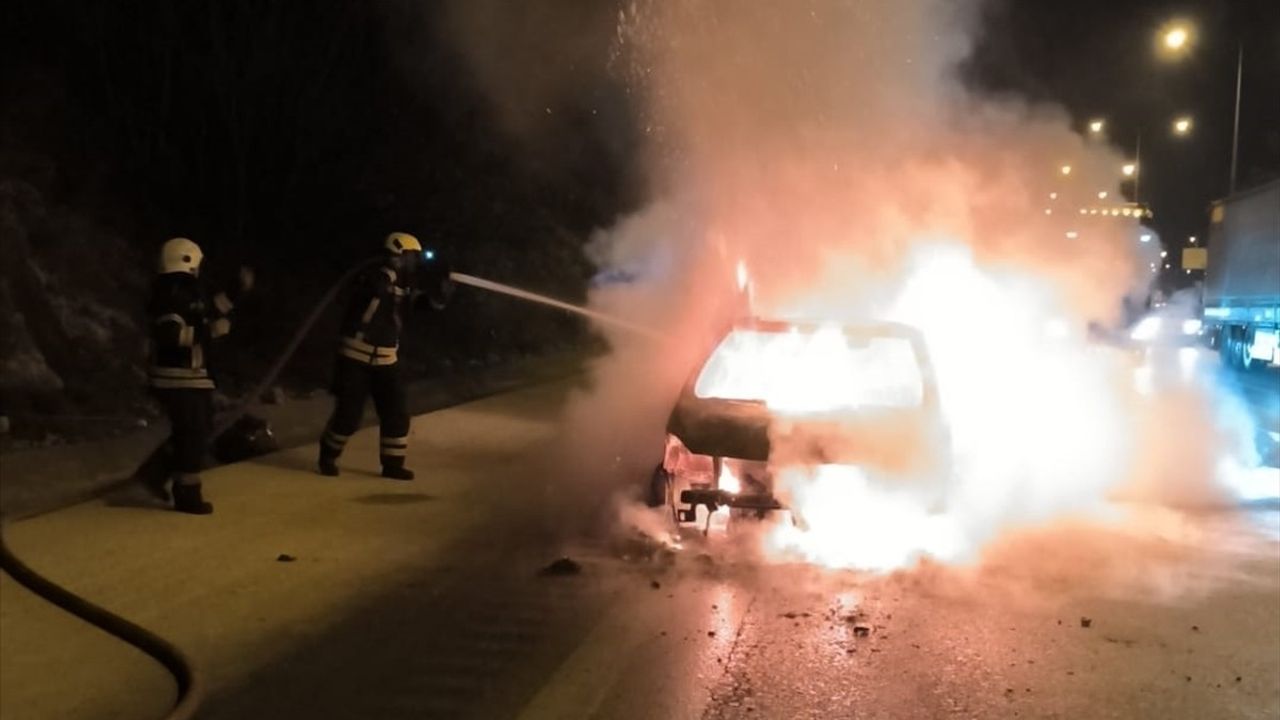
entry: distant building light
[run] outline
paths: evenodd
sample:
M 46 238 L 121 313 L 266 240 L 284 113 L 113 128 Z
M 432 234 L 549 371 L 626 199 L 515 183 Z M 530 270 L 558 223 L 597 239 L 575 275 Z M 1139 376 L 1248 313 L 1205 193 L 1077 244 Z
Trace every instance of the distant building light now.
M 1147 243 L 1151 241 L 1152 237 L 1150 234 L 1145 233 L 1140 236 L 1140 242 Z
M 1108 192 L 1104 190 L 1103 191 L 1099 191 L 1097 195 L 1098 199 L 1106 199 L 1108 196 Z
M 1194 244 L 1198 241 L 1197 240 L 1196 236 L 1190 236 L 1189 240 L 1190 244 Z
M 1075 239 L 1079 236 L 1077 231 L 1071 230 L 1066 232 L 1066 238 L 1071 239 Z
M 1058 199 L 1058 193 L 1056 192 L 1052 192 L 1050 193 L 1049 194 L 1049 199 L 1054 200 Z

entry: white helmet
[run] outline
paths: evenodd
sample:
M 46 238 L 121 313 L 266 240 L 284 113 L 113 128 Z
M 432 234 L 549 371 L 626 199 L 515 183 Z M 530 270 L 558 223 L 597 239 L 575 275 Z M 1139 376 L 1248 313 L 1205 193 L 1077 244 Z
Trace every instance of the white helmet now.
M 384 248 L 392 255 L 399 255 L 406 251 L 411 252 L 422 252 L 422 246 L 416 237 L 410 234 L 401 232 L 393 232 L 387 236 L 384 242 Z
M 172 273 L 186 273 L 194 276 L 198 275 L 200 266 L 203 259 L 203 254 L 199 246 L 189 238 L 177 237 L 165 242 L 161 249 L 159 261 L 159 272 L 163 274 Z

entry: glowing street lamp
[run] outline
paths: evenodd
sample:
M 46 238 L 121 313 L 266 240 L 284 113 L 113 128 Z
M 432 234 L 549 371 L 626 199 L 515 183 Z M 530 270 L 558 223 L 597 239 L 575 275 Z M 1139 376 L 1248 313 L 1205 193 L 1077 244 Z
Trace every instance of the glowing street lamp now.
M 1183 19 L 1174 19 L 1160 27 L 1156 35 L 1157 53 L 1166 59 L 1173 60 L 1178 59 L 1187 55 L 1195 41 L 1195 27 Z
M 1088 123 L 1089 132 L 1094 135 L 1099 135 L 1103 132 L 1105 125 L 1105 121 L 1101 119 L 1093 119 Z
M 1071 174 L 1072 170 L 1072 166 L 1068 164 L 1061 165 L 1060 171 L 1063 176 L 1067 176 Z
M 1162 40 L 1165 47 L 1170 50 L 1175 51 L 1181 50 L 1185 48 L 1190 38 L 1190 33 L 1186 26 L 1180 25 L 1175 25 L 1167 30 L 1164 34 Z
M 1144 243 L 1149 243 L 1152 238 L 1151 234 L 1144 233 L 1140 237 L 1140 241 Z
M 1136 174 L 1137 168 L 1136 163 L 1126 163 L 1121 167 L 1122 174 L 1126 177 L 1132 177 Z
M 1175 135 L 1180 136 L 1185 136 L 1189 134 L 1193 126 L 1193 122 L 1191 118 L 1187 116 L 1182 116 L 1175 119 L 1172 124 L 1172 129 Z
M 1098 199 L 1103 200 L 1107 198 L 1108 196 L 1108 192 L 1104 190 L 1105 191 L 1099 191 L 1097 195 Z
M 1189 239 L 1189 243 L 1193 245 L 1196 244 L 1197 240 L 1196 236 L 1190 236 Z

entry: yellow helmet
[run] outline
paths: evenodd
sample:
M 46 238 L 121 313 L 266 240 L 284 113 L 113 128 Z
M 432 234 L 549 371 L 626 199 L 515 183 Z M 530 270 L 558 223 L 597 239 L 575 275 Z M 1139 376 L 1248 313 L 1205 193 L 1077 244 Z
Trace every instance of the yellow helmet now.
M 183 272 L 194 276 L 199 274 L 199 269 L 203 259 L 203 254 L 199 246 L 190 239 L 182 237 L 175 237 L 165 242 L 161 249 L 158 266 L 158 271 L 162 274 Z
M 384 243 L 384 247 L 391 255 L 399 255 L 405 252 L 422 252 L 422 246 L 416 237 L 410 234 L 401 232 L 394 232 L 388 235 Z

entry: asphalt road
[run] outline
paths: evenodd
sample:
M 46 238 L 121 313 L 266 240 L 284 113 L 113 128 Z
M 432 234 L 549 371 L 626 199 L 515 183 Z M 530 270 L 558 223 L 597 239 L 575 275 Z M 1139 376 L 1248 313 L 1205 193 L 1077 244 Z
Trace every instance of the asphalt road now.
M 14 550 L 54 579 L 172 639 L 194 656 L 209 680 L 206 718 L 823 718 L 1046 717 L 1069 718 L 1280 718 L 1280 522 L 1274 509 L 1188 514 L 1148 507 L 1121 531 L 1067 524 L 1008 538 L 974 568 L 925 566 L 881 577 L 758 563 L 750 549 L 750 532 L 686 540 L 674 554 L 625 538 L 566 540 L 562 531 L 577 509 L 546 464 L 568 383 L 501 395 L 415 419 L 411 455 L 420 480 L 401 484 L 375 477 L 376 430 L 353 439 L 342 479 L 324 479 L 310 473 L 314 445 L 208 473 L 216 515 L 198 519 L 155 510 L 135 496 L 120 496 L 23 521 L 9 530 Z M 172 683 L 142 656 L 38 602 L 6 578 L 0 585 L 0 718 L 157 717 L 173 695 Z M 581 563 L 580 574 L 542 577 L 538 569 L 563 554 Z

